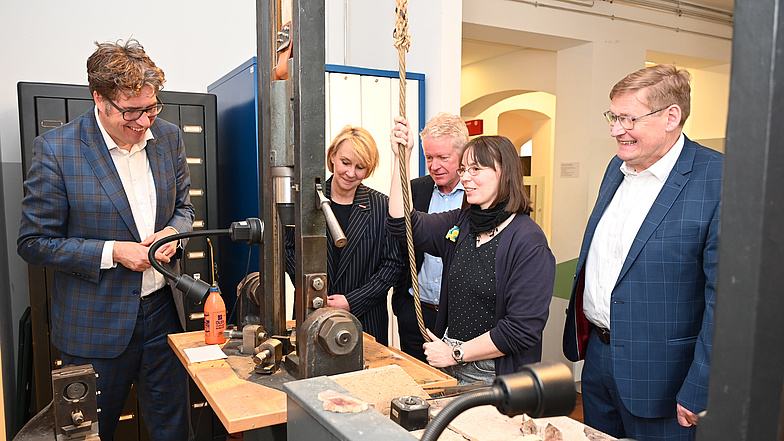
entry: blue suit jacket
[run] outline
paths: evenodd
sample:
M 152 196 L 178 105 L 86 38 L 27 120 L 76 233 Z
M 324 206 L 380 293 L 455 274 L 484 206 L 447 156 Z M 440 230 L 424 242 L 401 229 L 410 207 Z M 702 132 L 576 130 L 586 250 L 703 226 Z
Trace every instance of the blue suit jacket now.
M 676 401 L 693 412 L 700 412 L 707 407 L 708 377 L 712 340 L 723 155 L 686 139 L 683 149 L 674 167 L 636 236 L 622 268 L 611 297 L 611 351 L 617 389 L 625 405 L 633 415 L 646 418 L 675 416 Z M 577 271 L 567 314 L 564 336 L 564 353 L 572 362 L 584 358 L 590 327 L 583 313 L 583 294 L 585 262 L 597 224 L 623 179 L 623 175 L 619 169 L 622 162 L 617 156 L 610 163 L 601 184 L 597 201 L 587 225 L 577 266 Z
M 51 296 L 52 340 L 55 346 L 69 354 L 84 357 L 114 357 L 120 355 L 129 343 L 137 318 L 141 287 L 142 273 L 130 270 L 118 264 L 114 269 L 100 270 L 101 253 L 106 240 L 139 242 L 144 239 L 137 230 L 124 189 L 91 109 L 73 121 L 36 138 L 33 162 L 25 184 L 26 195 L 22 202 L 22 216 L 17 249 L 20 256 L 30 264 L 47 267 L 55 270 Z M 156 232 L 170 225 L 182 233 L 191 230 L 194 213 L 189 197 L 190 177 L 181 133 L 177 127 L 158 118 L 151 127 L 154 139 L 149 140 L 145 149 L 152 171 L 157 195 Z

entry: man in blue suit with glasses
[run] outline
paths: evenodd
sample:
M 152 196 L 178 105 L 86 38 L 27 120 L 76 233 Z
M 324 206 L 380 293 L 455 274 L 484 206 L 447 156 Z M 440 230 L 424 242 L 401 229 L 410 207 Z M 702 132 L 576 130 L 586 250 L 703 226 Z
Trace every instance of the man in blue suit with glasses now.
M 182 331 L 170 288 L 161 274 L 152 269 L 147 255 L 151 244 L 166 236 L 191 230 L 195 211 L 189 199 L 190 178 L 182 135 L 178 127 L 156 117 L 163 106 L 157 96 L 165 81 L 163 71 L 154 64 L 137 41 L 101 43 L 87 61 L 88 83 L 96 105 L 77 119 L 35 138 L 34 157 L 26 182 L 17 252 L 29 263 L 55 270 L 51 295 L 52 342 L 59 350 L 64 364 L 93 365 L 97 377 L 100 439 L 111 440 L 130 389 L 133 383 L 152 440 L 189 440 L 187 373 L 166 341 L 168 334 Z M 174 263 L 178 242 L 172 241 L 158 248 L 155 258 L 163 263 Z
M 694 440 L 697 414 L 706 409 L 712 338 L 723 155 L 693 142 L 681 132 L 690 112 L 689 72 L 661 65 L 635 71 L 616 84 L 610 94 L 610 110 L 604 113 L 617 144 L 617 154 L 607 168 L 583 240 L 564 333 L 564 353 L 571 361 L 585 360 L 582 375 L 582 392 L 585 423 L 612 436 L 640 440 Z

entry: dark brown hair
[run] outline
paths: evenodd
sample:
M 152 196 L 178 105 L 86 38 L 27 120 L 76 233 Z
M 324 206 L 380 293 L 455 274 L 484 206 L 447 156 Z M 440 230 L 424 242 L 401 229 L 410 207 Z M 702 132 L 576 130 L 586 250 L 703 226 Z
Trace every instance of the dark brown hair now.
M 496 198 L 490 206 L 493 207 L 503 201 L 507 200 L 506 212 L 529 214 L 531 210 L 531 202 L 524 188 L 522 166 L 518 152 L 510 140 L 503 136 L 480 136 L 471 140 L 465 145 L 460 154 L 461 160 L 461 166 L 465 167 L 465 158 L 469 154 L 478 165 L 496 170 L 500 169 L 499 186 Z
M 136 39 L 130 39 L 123 43 L 121 39 L 116 42 L 95 43 L 97 48 L 87 61 L 88 82 L 91 93 L 96 92 L 102 96 L 113 99 L 121 93 L 129 97 L 138 96 L 144 86 L 152 86 L 156 94 L 162 89 L 165 82 L 164 72 L 158 68 L 145 52 L 141 44 Z

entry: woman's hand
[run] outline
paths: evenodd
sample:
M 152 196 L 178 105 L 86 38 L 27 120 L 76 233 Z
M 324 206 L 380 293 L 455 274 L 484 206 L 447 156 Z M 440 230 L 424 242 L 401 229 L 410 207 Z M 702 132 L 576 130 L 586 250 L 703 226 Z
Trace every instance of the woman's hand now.
M 410 158 L 411 151 L 413 150 L 414 142 L 416 136 L 411 136 L 408 121 L 404 118 L 400 116 L 396 116 L 394 119 L 395 126 L 394 126 L 390 135 L 390 141 L 393 154 L 396 159 L 399 155 L 399 144 L 402 144 L 406 146 L 406 159 Z
M 404 162 L 407 169 L 414 144 L 415 135 L 411 137 L 407 120 L 400 116 L 394 118 L 395 125 L 390 135 L 390 139 L 394 163 L 392 168 L 392 172 L 389 196 L 389 215 L 393 218 L 401 218 L 405 215 L 404 210 L 402 185 L 410 186 L 409 182 L 402 183 L 399 162 L 399 144 L 404 144 L 406 147 Z M 410 198 L 410 188 L 409 190 L 409 200 Z
M 336 295 L 331 295 L 327 297 L 327 306 L 332 307 L 339 308 L 350 312 L 350 306 L 345 296 L 344 295 L 334 294 Z
M 428 329 L 425 330 L 432 341 L 424 343 L 423 346 L 427 361 L 431 366 L 440 368 L 443 367 L 456 365 L 457 363 L 452 355 L 452 347 L 441 340 Z

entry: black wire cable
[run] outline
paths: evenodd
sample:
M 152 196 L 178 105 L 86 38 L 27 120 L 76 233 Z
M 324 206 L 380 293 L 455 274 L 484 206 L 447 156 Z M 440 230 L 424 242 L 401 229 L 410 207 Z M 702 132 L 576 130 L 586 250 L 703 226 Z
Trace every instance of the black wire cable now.
M 494 387 L 489 389 L 485 389 L 469 393 L 454 399 L 444 409 L 439 412 L 427 426 L 422 436 L 420 441 L 436 441 L 452 420 L 466 410 L 478 406 L 490 404 L 494 405 L 502 400 L 502 392 Z
M 152 244 L 148 252 L 148 259 L 152 267 L 169 279 L 177 281 L 181 277 L 164 267 L 160 262 L 155 259 L 155 252 L 163 245 L 169 242 L 176 240 L 193 237 L 198 237 L 212 235 L 227 235 L 231 233 L 231 229 L 220 229 L 218 230 L 208 230 L 194 231 L 174 234 L 158 240 Z

